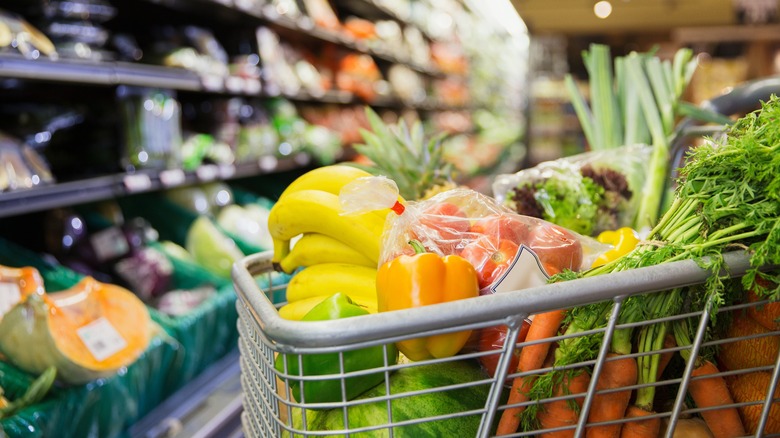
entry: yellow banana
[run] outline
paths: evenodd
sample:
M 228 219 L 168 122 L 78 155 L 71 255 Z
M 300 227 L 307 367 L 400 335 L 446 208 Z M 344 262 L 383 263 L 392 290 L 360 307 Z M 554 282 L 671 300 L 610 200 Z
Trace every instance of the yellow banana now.
M 336 239 L 320 233 L 306 233 L 293 245 L 289 254 L 283 259 L 279 263 L 282 269 L 288 273 L 292 273 L 296 268 L 325 263 L 349 263 L 373 268 L 377 268 L 377 263 L 373 261 L 358 251 Z
M 327 263 L 306 267 L 291 278 L 286 290 L 287 302 L 294 302 L 320 295 L 331 295 L 335 293 L 342 292 L 354 299 L 367 299 L 376 300 L 376 277 L 377 269 L 352 264 L 340 263 Z
M 359 178 L 373 176 L 369 173 L 356 167 L 341 164 L 333 165 L 316 168 L 301 175 L 288 186 L 280 196 L 280 200 L 286 196 L 299 191 L 306 190 L 321 190 L 338 196 L 343 186 Z M 391 210 L 388 208 L 370 212 L 379 216 L 383 221 Z M 399 197 L 399 201 L 403 202 L 403 199 Z
M 333 165 L 320 167 L 305 173 L 292 182 L 283 192 L 280 197 L 281 199 L 290 194 L 303 190 L 321 190 L 338 196 L 342 187 L 358 178 L 363 177 L 372 176 L 370 173 L 352 166 L 338 165 Z
M 279 200 L 269 212 L 268 227 L 274 242 L 274 262 L 278 263 L 288 255 L 290 250 L 290 239 L 304 233 L 321 233 L 336 239 L 360 252 L 374 262 L 378 263 L 380 243 L 384 224 L 383 219 L 374 214 L 340 215 L 341 211 L 338 196 L 321 190 L 302 190 L 290 194 Z
M 283 306 L 279 309 L 279 313 L 282 318 L 292 320 L 300 320 L 314 307 L 332 295 L 319 295 L 316 296 L 289 303 Z M 371 299 L 356 295 L 349 298 L 358 305 L 365 308 L 370 313 L 377 313 L 377 302 L 375 297 Z

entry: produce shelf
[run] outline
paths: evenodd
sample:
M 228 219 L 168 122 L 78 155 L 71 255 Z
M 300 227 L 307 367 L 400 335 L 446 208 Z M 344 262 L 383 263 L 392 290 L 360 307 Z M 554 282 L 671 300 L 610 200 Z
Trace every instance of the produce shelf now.
M 230 22 L 245 22 L 270 25 L 304 36 L 325 42 L 336 44 L 358 52 L 368 54 L 385 61 L 404 65 L 418 72 L 433 76 L 443 76 L 444 74 L 439 70 L 430 66 L 417 64 L 405 59 L 402 55 L 393 53 L 386 50 L 369 47 L 366 43 L 341 33 L 318 27 L 307 17 L 299 19 L 293 19 L 278 14 L 273 7 L 267 5 L 259 8 L 247 9 L 235 5 L 231 2 L 216 0 L 145 0 L 149 3 L 158 4 L 176 10 L 218 18 Z M 372 2 L 360 1 L 376 11 L 378 9 Z
M 157 66 L 117 62 L 91 62 L 72 60 L 26 59 L 20 56 L 4 54 L 0 56 L 0 77 L 33 80 L 112 86 L 119 85 L 141 86 L 182 90 L 198 90 L 202 89 L 201 79 L 194 73 L 186 70 Z
M 299 154 L 294 156 L 283 158 L 268 156 L 253 162 L 236 165 L 205 165 L 192 172 L 186 172 L 180 169 L 172 169 L 114 174 L 60 183 L 4 193 L 0 193 L 0 218 L 55 208 L 109 199 L 147 192 L 219 180 L 227 180 L 286 171 L 306 166 L 310 161 L 308 154 Z

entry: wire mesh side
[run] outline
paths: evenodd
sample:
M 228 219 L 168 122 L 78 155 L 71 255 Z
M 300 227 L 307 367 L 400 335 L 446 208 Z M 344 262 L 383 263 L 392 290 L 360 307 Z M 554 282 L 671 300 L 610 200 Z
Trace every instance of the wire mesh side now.
M 553 428 L 536 425 L 520 430 L 511 436 L 533 436 L 544 432 L 565 431 L 575 436 L 582 436 L 587 429 L 596 425 L 623 424 L 635 420 L 621 419 L 595 424 L 586 418 L 595 397 L 619 390 L 597 391 L 595 383 L 605 363 L 614 359 L 607 356 L 609 340 L 616 330 L 632 328 L 637 331 L 654 324 L 673 324 L 688 317 L 695 320 L 699 328 L 691 346 L 668 347 L 624 356 L 633 360 L 654 354 L 673 354 L 676 370 L 653 383 L 631 385 L 621 389 L 634 391 L 652 386 L 659 395 L 652 417 L 674 424 L 681 419 L 727 408 L 743 411 L 757 409 L 763 426 L 770 426 L 780 415 L 780 403 L 775 403 L 772 394 L 778 380 L 778 354 L 776 350 L 770 362 L 737 369 L 723 369 L 715 375 L 730 382 L 757 373 L 770 377 L 761 398 L 736 400 L 733 404 L 708 408 L 691 405 L 686 389 L 703 377 L 695 377 L 685 361 L 679 358 L 679 352 L 689 351 L 695 360 L 705 351 L 712 352 L 728 344 L 772 341 L 780 345 L 780 330 L 716 338 L 701 329 L 708 326 L 709 314 L 708 308 L 690 309 L 689 313 L 620 325 L 615 317 L 624 297 L 615 297 L 610 320 L 605 327 L 570 335 L 560 335 L 543 341 L 557 343 L 586 336 L 599 336 L 598 352 L 586 360 L 556 368 L 551 365 L 529 373 L 519 372 L 510 366 L 512 353 L 534 343 L 516 341 L 520 316 L 460 325 L 416 334 L 416 336 L 439 335 L 466 329 L 477 331 L 497 325 L 508 331 L 509 335 L 502 345 L 491 350 L 468 350 L 453 358 L 394 364 L 388 361 L 376 370 L 387 375 L 380 391 L 354 400 L 347 400 L 342 393 L 339 401 L 325 403 L 297 400 L 290 388 L 290 382 L 295 379 L 303 384 L 330 379 L 340 380 L 342 391 L 348 379 L 361 374 L 344 368 L 344 354 L 359 348 L 385 343 L 392 343 L 415 337 L 388 334 L 385 338 L 318 348 L 280 345 L 267 337 L 264 328 L 267 321 L 256 321 L 257 314 L 239 299 L 239 310 L 242 365 L 242 383 L 245 387 L 245 433 L 255 433 L 259 436 L 342 436 L 346 434 L 381 432 L 393 437 L 415 427 L 441 431 L 445 424 L 468 418 L 474 430 L 457 436 L 491 436 L 500 417 L 509 409 L 562 401 L 575 401 L 581 404 L 581 414 L 575 423 Z M 399 392 L 390 386 L 390 381 L 414 368 L 429 366 L 444 367 L 459 363 L 474 365 L 489 355 L 498 355 L 498 372 L 492 377 L 482 374 L 471 381 L 451 383 L 437 387 Z M 509 405 L 506 401 L 509 383 L 514 379 L 557 371 L 574 371 L 579 369 L 592 374 L 587 391 L 553 397 L 542 397 L 522 403 Z M 341 359 L 339 372 L 317 376 L 295 374 L 274 367 L 276 356 L 280 353 L 294 355 L 337 354 Z M 427 412 L 421 407 L 418 417 L 410 418 L 397 411 L 399 405 L 414 403 L 426 396 L 444 397 L 448 394 L 479 399 L 478 405 L 444 412 Z M 721 307 L 716 314 L 720 321 L 766 303 L 746 303 Z M 372 409 L 372 423 L 361 422 L 367 409 Z M 324 421 L 321 413 L 327 412 L 336 412 Z M 761 436 L 773 436 L 772 428 Z M 718 358 L 709 353 L 713 361 Z M 382 410 L 384 416 L 375 414 Z

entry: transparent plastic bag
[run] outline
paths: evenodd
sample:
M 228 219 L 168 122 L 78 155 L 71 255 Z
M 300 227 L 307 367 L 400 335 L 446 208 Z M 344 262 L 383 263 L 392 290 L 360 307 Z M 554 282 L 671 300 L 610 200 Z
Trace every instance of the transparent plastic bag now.
M 417 241 L 428 251 L 444 256 L 455 255 L 462 257 L 472 264 L 477 274 L 481 295 L 510 292 L 546 284 L 551 276 L 568 269 L 574 271 L 589 268 L 595 259 L 611 247 L 541 219 L 516 214 L 490 197 L 466 188 L 459 188 L 443 192 L 426 200 L 401 204 L 397 197 L 398 191 L 393 181 L 383 177 L 365 177 L 344 186 L 340 194 L 340 202 L 345 214 L 363 213 L 382 208 L 392 208 L 393 213 L 387 214 L 380 257 L 380 265 L 403 255 L 411 255 L 416 252 L 409 241 Z M 506 334 L 506 326 L 496 326 L 474 331 L 461 352 L 496 351 L 502 349 Z M 482 367 L 492 376 L 495 372 L 499 355 L 492 354 L 479 357 Z M 515 351 L 512 358 L 514 370 L 519 352 Z M 521 334 L 520 342 L 531 322 L 527 321 Z
M 603 231 L 617 229 L 624 226 L 632 226 L 639 204 L 652 148 L 645 145 L 632 145 L 606 151 L 590 152 L 542 163 L 537 166 L 511 174 L 498 175 L 493 182 L 493 193 L 498 202 L 520 214 L 541 218 L 584 235 L 594 236 Z

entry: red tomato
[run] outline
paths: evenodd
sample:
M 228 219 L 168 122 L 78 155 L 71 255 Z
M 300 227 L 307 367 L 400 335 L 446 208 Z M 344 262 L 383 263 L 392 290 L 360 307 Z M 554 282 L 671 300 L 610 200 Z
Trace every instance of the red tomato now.
M 465 213 L 456 205 L 446 202 L 442 202 L 429 207 L 424 210 L 417 224 L 413 225 L 413 233 L 418 240 L 435 242 L 444 254 L 452 254 L 466 236 L 464 234 L 470 229 L 470 222 Z
M 479 349 L 480 352 L 498 350 L 502 348 L 506 338 L 507 330 L 506 326 L 495 326 L 482 329 L 480 332 Z M 500 354 L 493 354 L 491 355 L 481 356 L 479 359 L 481 365 L 486 372 L 492 377 L 494 376 L 498 365 Z M 514 348 L 509 366 L 509 373 L 516 372 L 519 360 L 520 349 Z M 519 332 L 517 342 L 523 342 L 527 335 L 530 325 L 530 321 L 526 319 L 523 322 Z
M 526 244 L 530 249 L 534 251 L 544 265 L 556 268 L 559 272 L 565 269 L 578 270 L 582 263 L 583 253 L 581 244 L 577 239 L 574 234 L 564 228 L 550 223 L 544 222 L 532 229 Z
M 514 259 L 519 249 L 518 245 L 510 240 L 502 239 L 487 235 L 483 235 L 465 246 L 459 255 L 469 261 L 474 267 L 477 272 L 479 281 L 479 285 L 481 289 L 489 286 L 497 280 L 508 268 Z
M 530 229 L 530 225 L 524 221 L 519 216 L 507 214 L 485 216 L 473 224 L 470 230 L 472 232 L 509 240 L 519 245 L 523 243 L 527 238 Z

